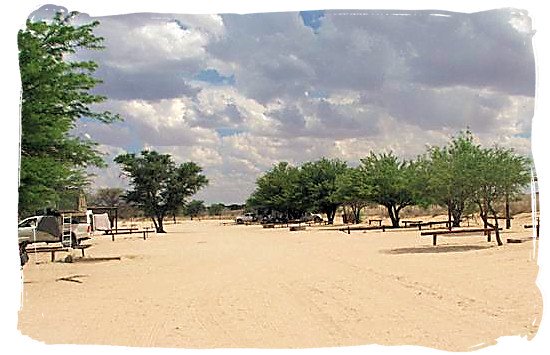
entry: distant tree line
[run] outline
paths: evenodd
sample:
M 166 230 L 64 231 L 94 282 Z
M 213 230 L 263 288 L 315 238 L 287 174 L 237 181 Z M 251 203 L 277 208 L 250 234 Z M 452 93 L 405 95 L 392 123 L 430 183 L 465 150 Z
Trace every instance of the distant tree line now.
M 280 162 L 257 179 L 256 188 L 247 201 L 247 207 L 263 214 L 279 213 L 290 219 L 298 218 L 308 212 L 318 212 L 327 214 L 328 223 L 332 225 L 338 207 L 343 206 L 351 211 L 354 223 L 360 223 L 360 211 L 368 204 L 378 204 L 385 207 L 393 227 L 399 227 L 400 214 L 405 207 L 416 205 L 420 206 L 439 205 L 446 208 L 449 222 L 454 226 L 459 226 L 465 212 L 477 209 L 486 227 L 495 228 L 498 245 L 502 245 L 498 231 L 499 227 L 497 205 L 504 204 L 508 224 L 510 219 L 509 203 L 520 195 L 530 180 L 530 159 L 517 154 L 513 150 L 499 147 L 483 147 L 476 143 L 471 131 L 464 131 L 455 136 L 444 147 L 430 147 L 425 154 L 409 160 L 400 159 L 392 153 L 371 153 L 355 167 L 348 166 L 343 160 L 324 158 L 295 167 L 286 162 Z

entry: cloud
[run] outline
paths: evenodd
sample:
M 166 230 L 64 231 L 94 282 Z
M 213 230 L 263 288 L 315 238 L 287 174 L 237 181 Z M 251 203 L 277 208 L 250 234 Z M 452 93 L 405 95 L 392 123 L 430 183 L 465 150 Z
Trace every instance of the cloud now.
M 484 145 L 500 144 L 515 148 L 523 154 L 529 154 L 531 125 L 534 108 L 535 71 L 531 21 L 525 10 L 502 9 L 471 14 L 425 11 L 319 11 L 234 15 L 133 14 L 97 18 L 101 23 L 95 32 L 105 38 L 106 50 L 78 53 L 73 58 L 94 60 L 100 65 L 96 75 L 104 81 L 95 91 L 110 99 L 97 107 L 120 113 L 125 121 L 108 126 L 84 119 L 73 133 L 90 137 L 107 147 L 124 151 L 138 151 L 145 147 L 172 154 L 178 162 L 193 160 L 203 166 L 212 183 L 199 196 L 209 202 L 243 202 L 253 189 L 255 178 L 281 159 L 296 164 L 324 156 L 345 159 L 352 164 L 372 151 L 392 151 L 403 157 L 411 158 L 424 151 L 427 145 L 445 144 L 458 131 L 469 127 Z M 98 175 L 98 184 L 115 183 L 116 167 Z M 32 14 L 36 18 L 50 18 L 53 10 L 50 5 Z M 76 21 L 82 23 L 92 20 L 91 16 L 82 13 Z

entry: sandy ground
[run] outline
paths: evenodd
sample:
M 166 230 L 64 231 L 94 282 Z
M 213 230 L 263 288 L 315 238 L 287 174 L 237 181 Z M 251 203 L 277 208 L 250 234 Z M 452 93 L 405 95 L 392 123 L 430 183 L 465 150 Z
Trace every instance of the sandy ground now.
M 447 350 L 469 350 L 492 344 L 502 335 L 521 335 L 530 339 L 536 334 L 542 313 L 542 298 L 535 283 L 538 267 L 533 252 L 536 245 L 531 241 L 498 247 L 481 236 L 438 238 L 438 247 L 432 247 L 430 237 L 421 237 L 417 230 L 378 232 L 374 231 L 345 233 L 312 227 L 300 232 L 289 232 L 288 228 L 264 229 L 260 226 L 222 225 L 220 221 L 203 220 L 167 225 L 168 233 L 143 240 L 138 235 L 118 237 L 114 242 L 104 236 L 95 237 L 87 253 L 90 262 L 68 263 L 49 261 L 49 254 L 32 255 L 23 270 L 23 292 L 19 323 L 21 333 L 47 343 L 63 343 L 196 348 L 231 347 L 280 348 L 324 347 L 373 344 L 394 345 L 418 345 Z M 505 232 L 504 237 L 529 237 L 532 232 L 523 228 L 529 216 L 514 220 L 514 229 Z M 120 261 L 96 261 L 92 258 L 120 256 Z

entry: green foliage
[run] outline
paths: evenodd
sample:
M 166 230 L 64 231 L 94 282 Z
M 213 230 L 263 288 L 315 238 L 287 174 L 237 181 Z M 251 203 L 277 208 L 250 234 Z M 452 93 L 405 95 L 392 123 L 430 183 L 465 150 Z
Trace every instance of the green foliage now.
M 225 205 L 221 203 L 216 203 L 218 204 L 213 204 L 208 207 L 208 214 L 211 216 L 220 216 L 223 212 L 225 209 Z
M 191 217 L 191 219 L 198 216 L 203 214 L 206 209 L 205 204 L 204 206 L 204 201 L 200 200 L 193 200 L 188 203 L 185 206 L 184 210 L 184 214 Z
M 479 162 L 479 157 L 480 147 L 474 143 L 472 133 L 468 131 L 460 133 L 457 137 L 453 137 L 449 143 L 443 147 L 434 147 L 429 150 L 429 165 L 428 196 L 432 198 L 434 202 L 442 206 L 446 206 L 453 221 L 453 226 L 459 226 L 462 215 L 470 202 L 475 189 L 475 179 Z
M 119 119 L 118 115 L 107 112 L 95 112 L 90 107 L 105 100 L 104 96 L 89 94 L 91 90 L 101 81 L 91 76 L 97 68 L 97 63 L 89 61 L 70 61 L 71 55 L 82 49 L 91 50 L 102 49 L 102 38 L 94 35 L 93 30 L 99 23 L 95 22 L 79 26 L 73 26 L 70 22 L 76 13 L 71 13 L 65 16 L 59 14 L 50 22 L 37 22 L 27 21 L 25 29 L 20 30 L 18 34 L 19 60 L 22 88 L 21 123 L 21 157 L 19 199 L 19 214 L 24 215 L 47 205 L 52 206 L 57 205 L 63 193 L 73 189 L 80 189 L 88 183 L 85 169 L 89 166 L 103 166 L 104 164 L 95 142 L 71 136 L 70 132 L 75 126 L 78 119 L 84 117 L 108 123 Z
M 515 154 L 512 149 L 506 149 L 499 147 L 479 149 L 476 159 L 476 171 L 473 182 L 475 187 L 473 196 L 473 200 L 480 210 L 480 216 L 489 227 L 494 227 L 498 244 L 502 245 L 499 235 L 498 228 L 498 215 L 495 205 L 499 203 L 504 202 L 507 197 L 512 198 L 519 195 L 530 180 L 530 161 L 528 158 Z M 494 218 L 494 223 L 489 223 L 488 218 L 490 217 Z
M 276 211 L 283 214 L 290 219 L 299 217 L 307 210 L 304 202 L 299 199 L 298 191 L 301 182 L 301 178 L 299 169 L 290 165 L 286 162 L 281 162 L 256 180 L 257 187 L 250 197 L 247 201 L 247 207 L 255 210 L 259 210 L 266 214 L 270 214 Z
M 365 176 L 358 168 L 348 168 L 341 174 L 337 176 L 336 183 L 337 189 L 335 193 L 335 199 L 340 202 L 346 207 L 350 208 L 354 219 L 354 223 L 360 223 L 360 212 L 368 203 L 369 199 L 370 187 L 367 183 Z
M 364 174 L 365 184 L 371 188 L 368 194 L 368 199 L 373 202 L 377 203 L 386 207 L 393 226 L 398 228 L 399 224 L 399 213 L 404 207 L 416 204 L 421 201 L 423 193 L 422 172 L 422 162 L 405 161 L 401 161 L 392 153 L 376 154 L 372 152 L 369 156 L 361 160 L 360 170 Z
M 328 223 L 332 225 L 337 208 L 342 202 L 338 199 L 337 192 L 338 187 L 337 182 L 338 176 L 345 173 L 347 166 L 345 162 L 337 159 L 330 160 L 325 158 L 320 159 L 320 160 L 303 164 L 300 170 L 300 178 L 301 184 L 300 195 L 301 199 L 310 211 L 317 211 L 327 214 Z
M 359 222 L 360 211 L 368 203 L 376 203 L 386 207 L 393 226 L 399 227 L 399 215 L 404 207 L 414 205 L 427 206 L 431 204 L 446 206 L 457 225 L 464 211 L 471 211 L 474 206 L 478 206 L 483 220 L 490 226 L 487 220 L 489 216 L 495 217 L 495 226 L 499 226 L 495 206 L 518 196 L 529 182 L 530 160 L 514 153 L 513 150 L 500 148 L 482 148 L 474 143 L 472 132 L 466 131 L 453 138 L 445 147 L 433 147 L 424 155 L 412 160 L 402 160 L 393 154 L 371 154 L 362 160 L 359 168 L 347 168 L 345 161 L 324 159 L 313 162 L 308 162 L 297 168 L 281 162 L 257 180 L 257 188 L 248 200 L 248 206 L 268 212 L 279 211 L 290 217 L 300 217 L 305 211 L 326 213 L 331 224 L 337 207 L 342 204 L 352 210 L 355 223 Z
M 154 151 L 142 151 L 140 157 L 133 154 L 123 154 L 116 157 L 115 162 L 121 165 L 122 170 L 129 179 L 133 189 L 125 193 L 125 199 L 143 211 L 146 216 L 152 218 L 158 232 L 164 233 L 163 220 L 169 214 L 174 215 L 183 206 L 186 198 L 193 195 L 201 188 L 207 185 L 208 181 L 205 176 L 201 174 L 202 168 L 193 162 L 187 162 L 176 166 L 169 154 L 160 154 Z

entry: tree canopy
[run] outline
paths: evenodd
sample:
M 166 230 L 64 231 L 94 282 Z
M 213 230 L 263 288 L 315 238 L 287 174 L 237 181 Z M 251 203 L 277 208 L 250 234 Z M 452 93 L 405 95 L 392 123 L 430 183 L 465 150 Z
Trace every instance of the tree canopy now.
M 163 220 L 167 215 L 174 214 L 183 207 L 186 199 L 208 184 L 207 178 L 201 174 L 202 168 L 193 162 L 186 162 L 177 166 L 169 154 L 161 154 L 155 151 L 143 150 L 140 157 L 130 153 L 120 155 L 115 158 L 115 162 L 120 164 L 124 174 L 130 179 L 130 183 L 133 189 L 126 192 L 124 198 L 129 202 L 143 211 L 145 215 L 153 220 L 157 232 L 164 233 Z
M 423 175 L 421 169 L 421 163 L 413 161 L 401 161 L 392 153 L 388 153 L 376 154 L 373 152 L 368 156 L 360 161 L 362 164 L 359 169 L 364 176 L 365 185 L 369 187 L 368 199 L 385 207 L 392 222 L 392 226 L 399 227 L 400 213 L 404 207 L 417 204 L 422 201 L 423 192 L 420 188 L 423 186 L 422 179 Z
M 79 118 L 95 119 L 107 123 L 120 119 L 119 116 L 108 111 L 96 112 L 90 107 L 107 99 L 103 96 L 91 94 L 90 90 L 102 81 L 92 76 L 98 65 L 92 61 L 76 61 L 72 55 L 81 50 L 99 50 L 103 48 L 102 44 L 103 38 L 93 35 L 93 29 L 100 23 L 96 21 L 78 26 L 73 25 L 71 21 L 77 13 L 73 12 L 66 15 L 58 13 L 50 22 L 27 20 L 25 28 L 18 32 L 19 60 L 22 88 L 21 123 L 21 157 L 19 193 L 19 214 L 24 215 L 47 206 L 56 206 L 64 192 L 81 188 L 88 183 L 86 171 L 87 166 L 96 166 L 100 167 L 104 165 L 101 155 L 97 150 L 97 144 L 90 140 L 72 136 L 70 132 L 76 125 Z

